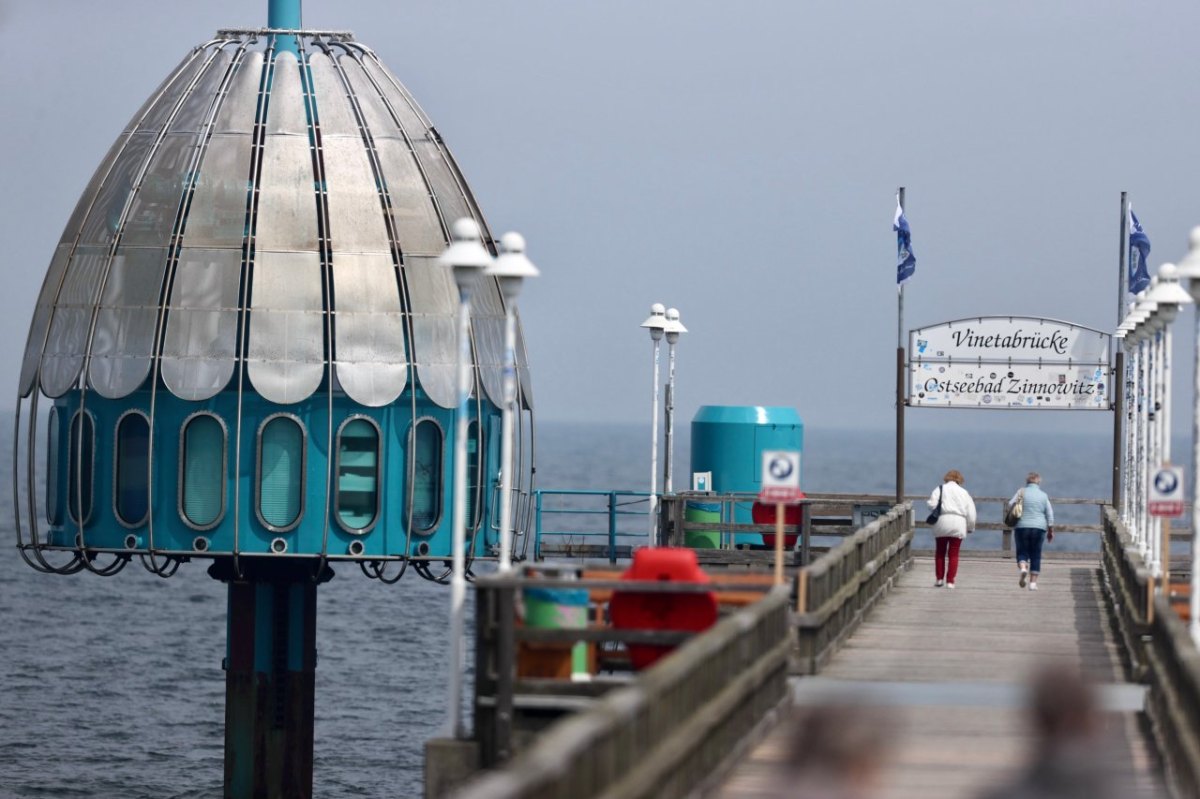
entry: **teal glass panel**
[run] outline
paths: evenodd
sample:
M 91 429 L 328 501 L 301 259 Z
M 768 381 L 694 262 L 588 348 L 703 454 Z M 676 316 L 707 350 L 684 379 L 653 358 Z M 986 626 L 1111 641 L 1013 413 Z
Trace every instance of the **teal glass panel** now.
M 76 523 L 89 521 L 92 511 L 94 470 L 94 422 L 90 414 L 77 412 L 73 417 L 70 435 L 70 453 L 68 473 L 68 507 L 71 520 Z M 82 517 L 80 513 L 81 505 L 83 510 Z
M 289 528 L 298 522 L 301 513 L 304 488 L 303 458 L 304 454 L 304 438 L 302 429 L 296 421 L 287 417 L 275 417 L 263 426 L 260 437 L 259 514 L 266 525 L 279 529 Z
M 149 454 L 149 427 L 147 418 L 140 413 L 128 413 L 120 420 L 117 431 L 116 454 L 115 497 L 116 512 L 121 521 L 129 525 L 139 525 L 144 522 L 149 509 L 148 478 Z
M 468 529 L 474 529 L 478 527 L 479 521 L 477 514 L 482 465 L 479 459 L 479 421 L 472 421 L 468 424 L 467 447 L 467 468 L 468 491 L 466 502 L 466 517 Z
M 412 524 L 416 530 L 428 530 L 436 526 L 440 516 L 442 480 L 442 432 L 438 424 L 429 418 L 417 422 L 414 428 L 412 454 L 414 461 L 412 495 Z
M 377 514 L 380 454 L 379 449 L 379 434 L 375 425 L 365 419 L 359 418 L 347 422 L 340 431 L 338 440 L 337 511 L 339 523 L 349 531 L 357 532 L 367 528 L 374 523 Z
M 224 512 L 225 456 L 225 430 L 221 423 L 212 415 L 201 415 L 192 418 L 187 424 L 184 431 L 184 443 L 181 461 L 182 511 L 187 521 L 200 528 L 211 527 L 219 521 Z
M 61 454 L 59 450 L 60 444 L 62 422 L 57 407 L 53 407 L 50 412 L 48 421 L 47 442 L 46 511 L 46 517 L 49 524 L 58 526 L 62 521 L 62 505 L 60 491 L 60 484 Z

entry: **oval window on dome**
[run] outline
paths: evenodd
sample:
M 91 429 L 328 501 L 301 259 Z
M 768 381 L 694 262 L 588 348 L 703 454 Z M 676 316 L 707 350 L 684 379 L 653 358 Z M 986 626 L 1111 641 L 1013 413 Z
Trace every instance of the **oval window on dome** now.
M 410 498 L 412 525 L 416 532 L 427 532 L 437 526 L 441 516 L 442 492 L 442 457 L 443 433 L 439 424 L 432 418 L 419 419 L 411 430 L 409 453 L 410 460 L 409 471 L 412 481 L 410 485 Z
M 117 518 L 124 525 L 134 527 L 144 524 L 149 510 L 149 419 L 140 411 L 129 411 L 122 416 L 117 423 L 114 480 L 114 507 Z
M 266 420 L 259 431 L 258 464 L 258 497 L 257 508 L 260 521 L 273 532 L 285 532 L 294 528 L 299 522 L 303 512 L 303 499 L 305 487 L 305 434 L 300 422 L 290 415 L 277 415 Z
M 93 507 L 93 494 L 95 443 L 95 423 L 91 414 L 84 411 L 77 411 L 72 418 L 69 446 L 70 454 L 68 465 L 68 512 L 73 523 L 86 524 L 91 518 Z
M 479 422 L 473 419 L 468 425 L 467 443 L 468 487 L 467 501 L 465 518 L 468 529 L 473 530 L 478 528 L 480 521 L 478 514 L 483 463 L 480 458 Z
M 220 419 L 210 413 L 198 413 L 185 421 L 181 437 L 180 468 L 180 514 L 186 523 L 199 530 L 209 529 L 217 525 L 223 516 L 225 504 L 226 468 L 226 429 Z
M 375 523 L 379 509 L 380 455 L 380 434 L 378 426 L 369 418 L 357 417 L 346 421 L 339 430 L 337 456 L 337 522 L 348 532 L 358 534 L 367 532 Z
M 52 407 L 48 418 L 47 440 L 46 505 L 46 520 L 51 525 L 58 525 L 62 523 L 62 505 L 60 492 L 61 480 L 60 476 L 61 462 L 60 444 L 62 420 L 60 416 L 58 407 Z

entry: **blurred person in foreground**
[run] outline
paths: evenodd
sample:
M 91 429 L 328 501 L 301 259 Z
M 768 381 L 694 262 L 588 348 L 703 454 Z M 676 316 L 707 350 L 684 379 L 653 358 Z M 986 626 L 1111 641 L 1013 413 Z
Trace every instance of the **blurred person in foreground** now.
M 984 793 L 980 799 L 1125 799 L 1128 795 L 1120 786 L 1108 757 L 1109 753 L 1095 687 L 1076 669 L 1058 665 L 1045 667 L 1034 674 L 1030 685 L 1029 718 L 1035 734 L 1028 764 L 1016 779 Z
M 790 723 L 792 728 L 787 740 L 786 757 L 768 795 L 774 797 L 794 799 L 868 799 L 879 795 L 883 771 L 888 758 L 895 730 L 894 720 L 882 711 L 852 704 L 829 703 L 800 709 Z

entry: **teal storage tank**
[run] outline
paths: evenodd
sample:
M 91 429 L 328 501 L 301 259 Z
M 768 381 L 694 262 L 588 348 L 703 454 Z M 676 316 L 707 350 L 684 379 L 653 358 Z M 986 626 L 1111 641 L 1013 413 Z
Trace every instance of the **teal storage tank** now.
M 762 486 L 760 476 L 762 452 L 766 450 L 787 450 L 803 452 L 803 422 L 795 408 L 771 406 L 701 406 L 693 419 L 691 427 L 691 472 L 712 472 L 711 489 L 719 493 L 732 492 L 758 492 Z M 737 505 L 734 519 L 736 523 L 751 523 L 751 502 Z M 736 544 L 762 544 L 762 536 L 756 533 L 735 535 Z M 800 470 L 803 476 L 803 457 Z

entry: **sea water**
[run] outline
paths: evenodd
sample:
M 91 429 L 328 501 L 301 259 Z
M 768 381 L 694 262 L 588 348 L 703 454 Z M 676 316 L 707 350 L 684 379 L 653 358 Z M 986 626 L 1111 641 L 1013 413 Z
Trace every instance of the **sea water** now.
M 217 797 L 221 796 L 224 698 L 225 588 L 205 574 L 205 561 L 184 564 L 173 578 L 163 580 L 133 563 L 116 577 L 42 575 L 25 566 L 13 548 L 0 548 L 0 797 Z M 342 564 L 331 582 L 320 587 L 318 603 L 314 795 L 330 798 L 420 796 L 422 783 L 422 746 L 445 725 L 448 589 L 409 573 L 396 585 L 385 586 Z M 1030 469 L 1039 471 L 1050 496 L 1106 497 L 1111 489 L 1111 440 L 1104 435 L 959 433 L 910 434 L 906 461 L 909 493 L 931 493 L 945 471 L 954 467 L 966 474 L 966 487 L 975 495 L 1011 496 Z M 536 440 L 539 487 L 646 490 L 649 483 L 649 430 L 644 426 L 543 424 Z M 807 490 L 889 494 L 894 490 L 894 441 L 890 432 L 806 430 L 803 475 Z M 686 439 L 676 450 L 676 485 L 690 483 Z M 0 503 L 0 541 L 15 542 L 9 502 Z M 9 460 L 0 458 L 0 487 L 10 485 Z M 1096 509 L 1075 510 L 1080 522 L 1096 524 Z M 8 451 L 9 425 L 0 427 L 0 452 Z

